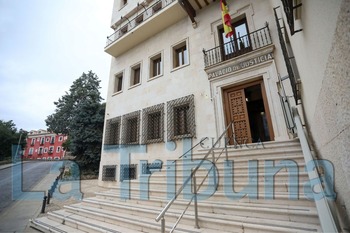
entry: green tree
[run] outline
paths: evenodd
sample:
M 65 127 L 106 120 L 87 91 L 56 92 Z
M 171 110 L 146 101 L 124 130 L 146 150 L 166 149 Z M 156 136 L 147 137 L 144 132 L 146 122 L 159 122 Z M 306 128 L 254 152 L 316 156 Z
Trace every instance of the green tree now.
M 54 102 L 56 109 L 54 114 L 48 116 L 46 120 L 46 124 L 50 130 L 56 133 L 63 133 L 68 135 L 69 141 L 65 143 L 65 148 L 69 150 L 76 159 L 81 168 L 88 168 L 91 170 L 98 170 L 101 152 L 103 128 L 105 109 L 105 104 L 100 103 L 102 99 L 99 92 L 100 86 L 100 81 L 97 76 L 91 70 L 87 74 L 83 73 L 81 77 L 74 81 L 68 92 L 56 102 Z
M 26 132 L 22 131 L 23 130 L 18 131 L 15 124 L 14 124 L 12 120 L 5 122 L 7 121 L 0 120 L 0 160 L 5 160 L 3 159 L 11 158 L 11 145 L 14 144 L 18 144 L 20 138 L 21 136 L 21 139 L 20 143 L 23 149 L 25 149 L 24 148 L 26 144 L 25 140 L 26 136 Z

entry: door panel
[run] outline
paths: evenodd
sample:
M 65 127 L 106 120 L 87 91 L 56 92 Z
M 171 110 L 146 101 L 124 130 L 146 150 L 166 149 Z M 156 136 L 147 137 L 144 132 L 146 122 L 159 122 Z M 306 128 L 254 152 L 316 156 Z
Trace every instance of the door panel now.
M 228 123 L 233 121 L 234 133 L 231 129 L 230 135 L 234 135 L 234 138 L 230 139 L 230 144 L 233 144 L 235 139 L 239 144 L 251 142 L 251 137 L 247 107 L 245 101 L 245 97 L 244 88 L 239 90 L 234 90 L 230 91 L 230 90 L 226 92 L 226 106 L 228 106 L 227 117 Z

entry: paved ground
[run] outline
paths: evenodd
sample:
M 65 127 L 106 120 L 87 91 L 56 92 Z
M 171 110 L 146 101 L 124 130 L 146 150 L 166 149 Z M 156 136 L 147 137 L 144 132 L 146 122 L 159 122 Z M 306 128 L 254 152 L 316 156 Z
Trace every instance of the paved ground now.
M 16 201 L 3 211 L 0 215 L 0 233 L 15 232 L 38 232 L 29 227 L 29 219 L 31 219 L 46 215 L 47 214 L 41 214 L 42 198 L 36 200 L 32 195 L 23 195 L 21 199 Z M 49 205 L 47 205 L 45 212 L 61 209 L 65 205 L 76 203 L 82 200 L 72 197 L 67 199 L 63 198 L 58 194 L 62 193 L 64 194 L 72 191 L 76 191 L 77 188 L 81 190 L 84 198 L 94 196 L 94 192 L 108 190 L 104 188 L 97 186 L 97 180 L 85 180 L 72 183 L 65 183 L 60 186 L 60 190 L 55 192 L 54 196 Z M 51 173 L 45 175 L 43 179 L 33 187 L 29 189 L 32 191 L 46 191 L 49 189 L 59 173 L 59 171 L 56 173 L 51 171 Z M 0 170 L 6 166 L 4 165 L 0 166 Z

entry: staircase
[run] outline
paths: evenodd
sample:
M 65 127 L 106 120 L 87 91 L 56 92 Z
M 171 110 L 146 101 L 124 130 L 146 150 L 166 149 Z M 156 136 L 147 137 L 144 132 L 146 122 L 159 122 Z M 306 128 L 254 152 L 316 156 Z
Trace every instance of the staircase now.
M 224 148 L 215 149 L 216 156 L 223 152 L 216 163 L 218 182 L 217 186 L 206 179 L 198 193 L 198 219 L 199 229 L 195 228 L 195 216 L 193 202 L 188 208 L 174 232 L 295 232 L 322 232 L 314 201 L 309 201 L 305 195 L 312 190 L 305 184 L 308 179 L 299 140 L 291 140 L 280 142 L 267 142 L 262 144 L 250 144 L 248 148 L 228 148 L 227 157 Z M 127 191 L 118 186 L 106 192 L 96 193 L 96 197 L 84 199 L 81 203 L 63 207 L 64 209 L 48 213 L 46 217 L 31 220 L 31 226 L 44 232 L 161 232 L 161 223 L 154 220 L 167 204 L 167 179 L 175 178 L 165 172 L 170 168 L 164 165 L 160 172 L 155 172 L 150 176 L 149 191 L 149 200 L 140 200 L 140 179 L 130 181 L 130 199 L 122 198 L 121 193 Z M 168 233 L 186 207 L 189 201 L 181 194 L 166 213 L 165 218 L 165 228 Z M 181 163 L 185 160 L 177 160 L 176 165 L 176 191 L 186 178 L 186 169 L 193 169 L 193 166 Z M 197 184 L 200 184 L 207 174 L 207 170 L 200 168 L 196 173 Z M 201 148 L 192 155 L 192 159 L 202 159 L 208 151 Z M 248 185 L 249 176 L 248 161 L 257 164 L 257 170 L 250 170 L 250 181 L 252 185 Z M 205 189 L 213 190 L 217 187 L 216 192 L 212 195 L 208 195 L 204 200 L 203 193 Z M 251 188 L 249 194 L 243 197 L 238 197 L 240 191 L 247 188 Z M 190 196 L 190 191 L 186 188 L 183 193 Z M 298 172 L 293 174 L 289 172 L 297 168 Z M 297 199 L 292 193 L 298 191 Z M 234 163 L 227 163 L 226 158 Z M 233 179 L 234 190 L 231 183 Z

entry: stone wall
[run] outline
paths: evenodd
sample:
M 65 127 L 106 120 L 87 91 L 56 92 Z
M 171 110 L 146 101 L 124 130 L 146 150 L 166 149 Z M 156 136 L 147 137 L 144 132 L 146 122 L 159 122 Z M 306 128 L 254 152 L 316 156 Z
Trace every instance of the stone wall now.
M 313 118 L 310 122 L 310 128 L 315 147 L 320 158 L 329 160 L 333 163 L 335 172 L 335 190 L 337 193 L 337 204 L 340 215 L 347 226 L 349 227 L 350 205 L 350 143 L 350 76 L 350 4 L 350 0 L 343 0 L 338 18 L 336 29 L 333 40 L 332 46 L 324 75 L 321 89 L 316 106 L 316 110 Z

